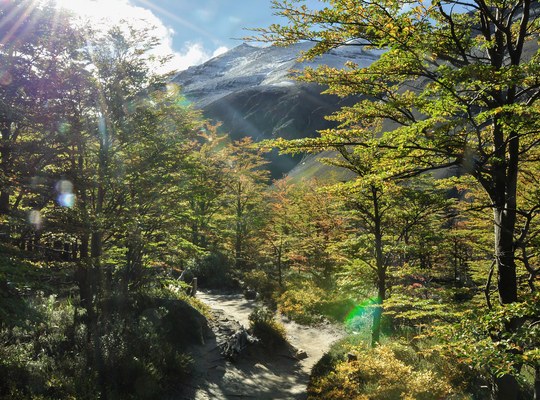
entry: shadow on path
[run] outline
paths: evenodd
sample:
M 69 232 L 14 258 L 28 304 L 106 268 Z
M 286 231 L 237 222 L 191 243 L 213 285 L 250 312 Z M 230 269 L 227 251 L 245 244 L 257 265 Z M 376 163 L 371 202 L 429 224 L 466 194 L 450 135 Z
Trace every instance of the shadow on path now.
M 306 391 L 310 369 L 328 348 L 332 342 L 338 339 L 343 335 L 342 331 L 331 326 L 307 327 L 283 320 L 283 322 L 293 346 L 307 350 L 308 358 L 302 361 L 295 359 L 288 348 L 271 352 L 257 344 L 250 345 L 233 364 L 221 356 L 219 345 L 230 332 L 239 329 L 241 325 L 248 328 L 248 317 L 258 304 L 253 300 L 247 300 L 240 294 L 227 295 L 201 292 L 197 296 L 212 308 L 214 315 L 212 326 L 212 333 L 207 339 L 205 345 L 194 348 L 192 353 L 195 361 L 195 374 L 192 387 L 187 388 L 179 400 L 213 400 L 236 399 L 265 400 L 306 400 Z

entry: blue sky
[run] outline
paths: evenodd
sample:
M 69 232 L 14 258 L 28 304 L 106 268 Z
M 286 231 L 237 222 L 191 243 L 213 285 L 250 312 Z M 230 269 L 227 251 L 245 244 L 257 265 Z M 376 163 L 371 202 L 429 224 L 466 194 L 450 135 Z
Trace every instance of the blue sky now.
M 278 20 L 272 13 L 270 0 L 199 0 L 195 1 L 181 0 L 131 0 L 132 4 L 149 9 L 168 26 L 174 29 L 173 43 L 176 50 L 180 51 L 188 42 L 200 42 L 206 49 L 214 51 L 222 46 L 230 48 L 242 42 L 237 39 L 250 34 L 242 28 L 249 28 L 265 26 Z
M 242 43 L 241 38 L 252 34 L 246 28 L 263 27 L 280 20 L 272 14 L 271 0 L 130 0 L 132 5 L 150 10 L 169 30 L 171 37 L 171 47 L 177 55 L 181 69 L 190 64 L 198 64 L 208 59 Z
M 132 21 L 143 20 L 156 27 L 155 35 L 161 38 L 163 44 L 159 50 L 160 54 L 174 54 L 170 68 L 181 70 L 201 63 L 242 43 L 241 38 L 253 34 L 244 28 L 266 27 L 272 23 L 284 21 L 273 15 L 271 0 L 41 0 L 45 1 L 55 1 L 58 5 L 69 9 L 87 18 L 107 19 L 115 23 L 122 19 Z M 323 2 L 316 0 L 307 0 L 308 5 L 314 6 Z

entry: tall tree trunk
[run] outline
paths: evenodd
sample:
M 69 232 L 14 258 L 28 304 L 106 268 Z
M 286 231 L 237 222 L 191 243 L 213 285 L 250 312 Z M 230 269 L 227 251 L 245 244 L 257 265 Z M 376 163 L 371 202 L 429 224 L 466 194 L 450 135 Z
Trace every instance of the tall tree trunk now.
M 495 251 L 498 275 L 497 283 L 499 298 L 501 304 L 510 304 L 517 301 L 517 282 L 515 256 L 514 237 L 513 235 L 515 227 L 515 214 L 504 209 L 494 209 L 495 236 Z
M 497 284 L 499 299 L 502 306 L 518 301 L 514 235 L 516 226 L 517 208 L 517 187 L 519 140 L 515 135 L 509 138 L 508 148 L 504 145 L 501 125 L 496 121 L 494 128 L 496 154 L 501 161 L 494 166 L 493 173 L 494 190 L 491 195 L 494 206 L 494 247 L 497 269 Z M 498 400 L 519 400 L 519 386 L 516 377 L 508 374 L 496 379 L 496 395 Z M 506 331 L 512 332 L 518 327 L 519 321 L 515 319 L 507 324 Z M 506 154 L 506 148 L 508 152 L 508 158 Z

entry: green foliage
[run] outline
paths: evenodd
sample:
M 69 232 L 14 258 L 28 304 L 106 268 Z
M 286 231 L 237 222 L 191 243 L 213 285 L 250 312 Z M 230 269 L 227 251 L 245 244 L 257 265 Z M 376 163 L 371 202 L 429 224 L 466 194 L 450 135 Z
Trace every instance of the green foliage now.
M 185 301 L 178 299 L 185 297 L 169 291 L 161 291 L 150 294 L 139 294 L 130 299 L 119 297 L 109 299 L 102 305 L 107 311 L 107 318 L 99 322 L 98 328 L 101 334 L 97 343 L 93 337 L 89 342 L 88 328 L 79 322 L 84 318 L 84 312 L 70 301 L 59 300 L 53 296 L 40 296 L 27 299 L 26 323 L 0 329 L 0 372 L 4 378 L 0 383 L 0 398 L 11 399 L 98 399 L 100 395 L 96 388 L 98 377 L 94 366 L 96 355 L 100 358 L 107 377 L 103 387 L 112 398 L 152 399 L 158 394 L 163 396 L 175 389 L 189 378 L 193 361 L 186 350 L 191 343 L 202 343 L 202 337 L 207 329 L 205 318 Z M 96 345 L 100 352 L 95 353 Z
M 515 375 L 525 390 L 530 390 L 531 381 L 527 382 L 521 374 L 523 366 L 528 366 L 533 369 L 540 365 L 540 353 L 538 349 L 540 342 L 540 332 L 538 320 L 540 313 L 540 297 L 538 293 L 523 297 L 524 301 L 505 307 L 499 307 L 487 313 L 477 310 L 473 310 L 460 315 L 460 321 L 452 325 L 445 325 L 435 330 L 435 334 L 444 342 L 438 347 L 449 356 L 458 360 L 476 371 L 479 375 L 487 377 L 500 377 L 506 375 Z
M 311 323 L 320 320 L 321 316 L 319 310 L 320 300 L 324 298 L 325 292 L 321 289 L 307 283 L 305 283 L 305 286 L 300 285 L 299 287 L 287 290 L 278 298 L 278 310 L 285 315 L 298 322 L 303 323 Z
M 357 347 L 362 346 L 367 341 L 367 337 L 360 334 L 356 334 L 347 336 L 333 343 L 330 348 L 313 367 L 311 373 L 310 377 L 312 381 L 325 376 L 332 372 L 338 364 L 347 360 L 347 354 Z
M 254 290 L 259 293 L 262 298 L 269 301 L 273 301 L 274 294 L 279 292 L 278 284 L 276 280 L 271 278 L 270 274 L 264 271 L 260 270 L 253 270 L 247 271 L 243 274 L 243 280 L 246 287 Z
M 202 342 L 206 321 L 192 308 L 182 301 L 156 298 L 141 295 L 134 301 L 118 299 L 107 306 L 114 311 L 111 318 L 105 324 L 105 334 L 100 338 L 103 354 L 103 360 L 107 378 L 106 389 L 116 397 L 130 397 L 140 399 L 151 399 L 158 395 L 164 395 L 177 388 L 179 383 L 188 380 L 193 361 L 185 351 L 190 344 Z M 129 305 L 135 305 L 134 309 L 129 310 Z
M 150 297 L 175 301 L 180 301 L 186 303 L 197 311 L 202 315 L 208 319 L 211 315 L 209 306 L 198 298 L 189 295 L 190 285 L 182 281 L 165 279 L 161 282 L 162 286 L 159 288 L 145 288 L 141 291 Z
M 92 387 L 92 379 L 95 375 L 86 371 L 85 347 L 85 327 L 73 325 L 74 307 L 70 302 L 56 300 L 54 296 L 38 296 L 30 301 L 29 307 L 33 312 L 25 314 L 32 319 L 26 324 L 8 328 L 4 326 L 0 333 L 0 367 L 3 378 L 0 384 L 0 398 L 11 399 L 54 399 L 69 398 L 76 393 L 92 393 L 84 391 Z
M 186 281 L 190 282 L 193 277 L 197 277 L 198 283 L 202 286 L 210 288 L 230 288 L 235 287 L 235 283 L 233 275 L 232 262 L 230 258 L 225 254 L 217 250 L 202 257 L 190 260 L 186 267 L 187 268 Z
M 274 312 L 265 308 L 256 308 L 249 316 L 250 329 L 254 336 L 260 339 L 262 343 L 267 349 L 272 350 L 282 347 L 287 344 L 286 332 L 284 326 L 275 319 Z
M 354 302 L 346 297 L 342 297 L 337 293 L 326 291 L 316 286 L 311 282 L 307 281 L 303 281 L 291 285 L 287 290 L 278 297 L 277 302 L 279 311 L 290 318 L 300 323 L 307 324 L 318 322 L 325 318 L 342 322 L 347 314 L 354 308 Z
M 447 301 L 476 304 L 475 294 L 484 284 L 489 306 L 491 291 L 497 291 L 500 303 L 511 313 L 529 290 L 534 291 L 538 281 L 538 201 L 539 101 L 537 80 L 540 54 L 537 41 L 540 31 L 537 3 L 528 1 L 472 1 L 444 0 L 435 2 L 326 0 L 312 10 L 304 0 L 275 0 L 272 6 L 288 23 L 259 29 L 260 39 L 279 45 L 308 41 L 315 43 L 301 58 L 309 60 L 344 45 L 375 51 L 377 56 L 370 65 L 349 63 L 340 68 L 329 66 L 305 68 L 299 80 L 327 85 L 326 93 L 346 97 L 357 96 L 356 104 L 341 109 L 328 118 L 338 126 L 321 132 L 319 137 L 289 141 L 279 138 L 274 144 L 282 150 L 292 153 L 333 150 L 342 156 L 330 161 L 335 165 L 350 169 L 361 178 L 345 186 L 360 215 L 359 258 L 374 271 L 380 302 L 397 293 L 387 286 L 403 287 L 395 297 L 391 312 L 402 324 L 417 326 L 443 320 Z M 461 194 L 465 205 L 476 209 L 477 216 L 467 221 L 462 209 L 455 208 L 447 226 L 420 223 L 412 229 L 403 229 L 423 207 L 409 211 L 389 182 L 401 180 L 398 190 L 406 188 L 410 179 L 431 172 L 436 175 L 470 175 L 477 184 Z M 520 398 L 516 377 L 520 372 L 520 354 L 527 354 L 517 340 L 536 323 L 518 316 L 487 326 L 482 325 L 480 312 L 477 321 L 467 320 L 471 331 L 479 330 L 479 337 L 467 343 L 483 343 L 478 353 L 493 354 L 490 370 L 496 382 L 494 397 L 506 400 Z M 422 271 L 425 282 L 407 282 L 407 275 L 387 273 L 404 266 Z M 428 271 L 441 264 L 448 274 L 453 269 L 453 279 Z M 378 341 L 377 322 L 381 313 L 374 313 L 374 342 Z M 428 284 L 436 280 L 443 281 L 444 288 Z M 483 279 L 497 275 L 497 285 Z M 491 245 L 480 229 L 491 234 Z M 428 212 L 420 221 L 428 221 L 432 213 Z M 464 229 L 475 226 L 472 236 Z M 489 228 L 485 215 L 490 215 Z M 478 196 L 477 187 L 484 193 Z

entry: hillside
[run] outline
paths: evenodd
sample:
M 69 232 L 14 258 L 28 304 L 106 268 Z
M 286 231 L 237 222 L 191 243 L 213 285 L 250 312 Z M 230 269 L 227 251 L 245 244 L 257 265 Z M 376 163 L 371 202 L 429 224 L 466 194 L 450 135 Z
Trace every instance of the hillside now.
M 361 66 L 367 66 L 379 57 L 379 53 L 375 51 L 365 51 L 356 46 L 338 48 L 310 62 L 297 62 L 300 53 L 309 49 L 313 44 L 304 42 L 288 47 L 267 47 L 263 48 L 242 44 L 219 56 L 212 59 L 201 65 L 190 68 L 178 74 L 173 80 L 182 87 L 183 95 L 197 107 L 202 109 L 206 117 L 212 120 L 222 122 L 222 131 L 230 134 L 234 140 L 249 135 L 257 141 L 279 137 L 290 139 L 315 136 L 318 130 L 330 128 L 332 123 L 323 118 L 341 107 L 352 103 L 355 99 L 341 99 L 336 96 L 320 94 L 325 89 L 314 84 L 296 82 L 293 78 L 294 72 L 308 66 L 327 65 L 342 67 L 347 62 L 353 62 Z M 272 153 L 268 157 L 271 162 L 272 177 L 279 178 L 297 165 L 301 157 L 282 156 Z

